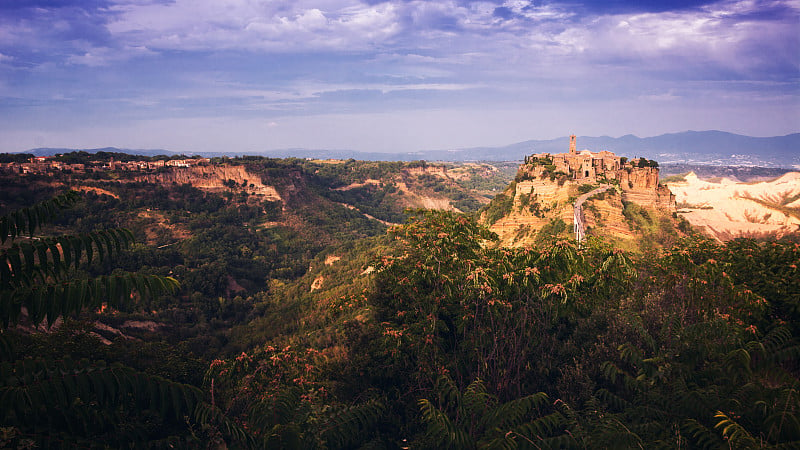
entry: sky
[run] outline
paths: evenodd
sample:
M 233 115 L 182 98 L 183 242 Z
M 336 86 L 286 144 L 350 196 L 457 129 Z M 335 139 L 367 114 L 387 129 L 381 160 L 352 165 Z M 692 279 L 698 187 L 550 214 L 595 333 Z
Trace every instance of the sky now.
M 783 135 L 800 131 L 800 0 L 587 0 L 441 0 L 0 0 L 0 151 L 20 151 L 38 147 L 161 149 L 183 152 L 208 151 L 250 152 L 294 148 L 395 152 L 505 145 L 530 139 L 550 139 L 572 134 L 596 136 L 633 134 L 642 137 L 689 130 L 719 130 L 754 136 Z

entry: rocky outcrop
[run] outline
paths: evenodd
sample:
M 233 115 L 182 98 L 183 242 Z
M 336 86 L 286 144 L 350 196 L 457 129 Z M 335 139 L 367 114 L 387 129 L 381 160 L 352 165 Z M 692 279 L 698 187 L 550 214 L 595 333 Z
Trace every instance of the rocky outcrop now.
M 675 197 L 667 187 L 659 185 L 659 172 L 658 168 L 648 167 L 643 168 L 628 168 L 615 171 L 614 178 L 618 180 L 623 193 L 623 200 L 632 202 L 646 207 L 665 210 L 669 212 L 674 212 L 676 208 L 676 204 Z
M 512 208 L 510 212 L 489 227 L 499 236 L 502 246 L 522 246 L 531 243 L 540 229 L 556 218 L 560 218 L 568 227 L 572 227 L 573 215 L 569 197 L 576 192 L 576 184 L 567 182 L 560 185 L 547 179 L 536 179 L 517 182 L 514 186 L 513 191 L 510 187 L 506 191 L 506 195 L 513 196 Z
M 259 175 L 247 171 L 245 166 L 216 164 L 203 166 L 169 168 L 162 172 L 145 175 L 137 177 L 136 181 L 142 181 L 169 184 L 173 183 L 182 184 L 189 184 L 199 189 L 214 192 L 230 190 L 232 186 L 249 194 L 263 196 L 265 200 L 280 201 L 281 197 L 275 188 L 263 184 Z
M 516 184 L 505 191 L 505 195 L 513 197 L 511 210 L 489 227 L 497 234 L 504 246 L 520 246 L 530 244 L 540 229 L 554 220 L 561 219 L 571 232 L 574 224 L 574 212 L 573 203 L 580 195 L 579 186 L 609 183 L 619 187 L 589 198 L 584 213 L 584 225 L 594 234 L 620 239 L 632 239 L 634 235 L 623 214 L 624 202 L 631 202 L 647 208 L 656 209 L 669 213 L 675 212 L 675 197 L 669 189 L 659 184 L 659 172 L 657 167 L 633 167 L 629 164 L 620 168 L 616 166 L 607 170 L 597 168 L 596 174 L 590 177 L 574 178 L 579 175 L 549 173 L 547 166 L 537 162 L 520 165 Z
M 450 178 L 446 167 L 442 165 L 425 165 L 427 166 L 411 167 L 403 168 L 402 171 L 408 175 L 416 176 L 423 175 L 430 175 L 437 176 L 443 178 Z
M 519 207 L 519 202 L 523 199 L 525 195 L 534 196 L 537 202 L 545 204 L 551 204 L 555 202 L 568 200 L 569 194 L 568 185 L 566 188 L 548 180 L 537 179 L 533 180 L 520 181 L 516 184 L 515 195 L 515 205 Z

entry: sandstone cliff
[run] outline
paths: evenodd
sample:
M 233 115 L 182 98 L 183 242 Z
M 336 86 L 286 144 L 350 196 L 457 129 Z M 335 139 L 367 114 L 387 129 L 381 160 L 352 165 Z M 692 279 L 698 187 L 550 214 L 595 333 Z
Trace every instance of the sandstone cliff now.
M 623 193 L 623 200 L 635 203 L 645 207 L 663 209 L 670 211 L 675 211 L 675 197 L 667 187 L 659 185 L 659 172 L 658 168 L 648 167 L 642 168 L 627 168 L 618 170 L 613 173 L 613 179 L 619 180 L 619 185 Z
M 600 198 L 589 199 L 584 207 L 584 218 L 585 224 L 590 234 L 602 231 L 604 236 L 621 239 L 630 239 L 634 238 L 634 233 L 630 228 L 623 214 L 624 205 L 619 195 L 606 194 Z
M 188 167 L 177 167 L 158 173 L 149 174 L 137 177 L 136 181 L 142 181 L 166 184 L 170 183 L 189 184 L 199 189 L 214 192 L 226 191 L 230 188 L 225 184 L 231 185 L 235 184 L 237 188 L 249 194 L 263 196 L 265 200 L 280 201 L 281 197 L 276 189 L 272 186 L 268 186 L 263 184 L 259 175 L 247 171 L 245 166 L 235 165 L 215 164 L 211 165 Z

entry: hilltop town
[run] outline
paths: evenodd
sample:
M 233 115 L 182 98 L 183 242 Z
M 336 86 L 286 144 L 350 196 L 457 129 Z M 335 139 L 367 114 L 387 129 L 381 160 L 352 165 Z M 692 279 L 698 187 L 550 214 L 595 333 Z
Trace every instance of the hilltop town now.
M 675 212 L 675 198 L 668 188 L 659 184 L 659 171 L 657 162 L 643 158 L 631 159 L 620 157 L 609 151 L 577 150 L 576 136 L 572 135 L 568 152 L 556 154 L 536 153 L 526 157 L 520 166 L 514 183 L 489 206 L 483 217 L 484 222 L 490 224 L 490 228 L 500 236 L 504 244 L 517 246 L 529 243 L 541 229 L 556 222 L 556 227 L 572 226 L 574 219 L 573 205 L 578 196 L 605 185 L 613 186 L 614 190 L 598 195 L 586 214 L 585 221 L 588 228 L 602 227 L 610 237 L 626 239 L 633 236 L 633 231 L 627 223 L 623 214 L 624 204 L 631 203 L 643 207 L 668 213 Z
M 152 171 L 167 167 L 191 167 L 210 164 L 210 159 L 201 157 L 181 159 L 154 160 L 150 159 L 138 159 L 127 161 L 116 160 L 112 157 L 109 161 L 97 160 L 91 160 L 87 162 L 76 162 L 72 163 L 50 156 L 34 156 L 23 162 L 14 161 L 10 162 L 0 162 L 0 172 L 19 174 L 53 174 L 59 172 L 83 173 L 97 171 L 127 171 L 131 172 Z

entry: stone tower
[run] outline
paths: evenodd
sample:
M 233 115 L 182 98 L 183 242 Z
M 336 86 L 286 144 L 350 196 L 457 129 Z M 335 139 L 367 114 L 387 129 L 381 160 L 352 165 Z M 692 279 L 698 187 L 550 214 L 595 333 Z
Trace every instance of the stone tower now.
M 571 154 L 575 154 L 576 152 L 576 135 L 570 135 L 570 142 L 569 153 Z

